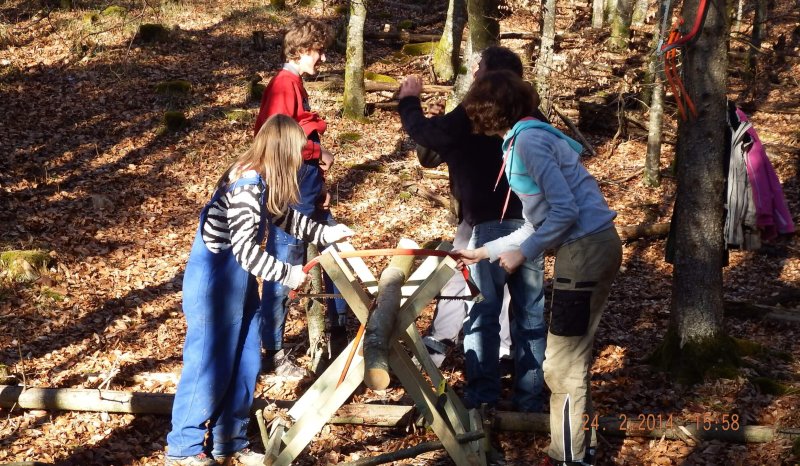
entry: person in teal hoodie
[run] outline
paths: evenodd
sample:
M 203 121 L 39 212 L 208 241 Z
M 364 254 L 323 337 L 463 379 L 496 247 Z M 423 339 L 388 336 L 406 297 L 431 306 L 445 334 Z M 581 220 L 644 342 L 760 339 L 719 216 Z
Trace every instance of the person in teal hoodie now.
M 592 416 L 589 369 L 591 365 L 594 336 L 607 301 L 611 285 L 621 265 L 622 247 L 613 223 L 616 213 L 609 208 L 595 180 L 580 162 L 581 145 L 551 126 L 530 116 L 537 98 L 534 90 L 518 76 L 505 71 L 496 71 L 484 75 L 475 82 L 463 102 L 474 132 L 503 135 L 504 169 L 510 186 L 522 201 L 525 223 L 521 228 L 478 249 L 455 251 L 464 266 L 486 259 L 497 262 L 511 274 L 528 258 L 535 258 L 547 250 L 555 250 L 554 280 L 550 321 L 543 369 L 545 381 L 550 389 L 550 417 L 551 439 L 546 464 L 571 465 L 592 464 L 594 456 L 593 433 L 584 429 L 584 415 Z

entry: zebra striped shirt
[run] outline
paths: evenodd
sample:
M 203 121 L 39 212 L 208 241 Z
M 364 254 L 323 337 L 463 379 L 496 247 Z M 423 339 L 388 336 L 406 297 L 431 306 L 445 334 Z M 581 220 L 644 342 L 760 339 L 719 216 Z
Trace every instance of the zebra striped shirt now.
M 236 261 L 248 272 L 269 281 L 277 281 L 281 282 L 287 278 L 290 272 L 291 265 L 280 261 L 262 249 L 256 240 L 262 208 L 260 201 L 264 188 L 258 184 L 240 186 L 222 196 L 209 208 L 206 220 L 202 227 L 202 237 L 207 248 L 214 254 L 231 248 Z M 267 214 L 270 221 L 288 233 L 305 241 L 322 245 L 324 226 L 291 209 L 286 213 L 273 219 Z M 249 172 L 241 175 L 244 177 L 255 174 Z

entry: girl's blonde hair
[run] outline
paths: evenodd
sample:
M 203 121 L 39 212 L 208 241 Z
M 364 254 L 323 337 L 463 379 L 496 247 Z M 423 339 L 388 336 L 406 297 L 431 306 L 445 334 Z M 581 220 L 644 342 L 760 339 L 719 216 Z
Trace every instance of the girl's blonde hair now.
M 268 119 L 260 129 L 251 147 L 234 161 L 218 181 L 217 189 L 221 189 L 239 177 L 247 170 L 255 170 L 260 174 L 267 186 L 266 208 L 273 215 L 278 215 L 286 211 L 289 205 L 298 203 L 300 198 L 297 177 L 297 173 L 302 163 L 302 149 L 308 140 L 301 127 L 289 116 L 277 114 Z

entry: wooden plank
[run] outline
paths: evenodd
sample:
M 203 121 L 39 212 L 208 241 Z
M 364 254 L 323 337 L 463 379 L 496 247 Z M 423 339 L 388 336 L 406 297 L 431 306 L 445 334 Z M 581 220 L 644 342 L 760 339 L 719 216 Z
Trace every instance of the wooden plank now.
M 318 399 L 319 403 L 315 403 L 317 412 L 307 412 L 301 418 L 297 420 L 284 436 L 285 447 L 274 463 L 275 466 L 289 466 L 292 462 L 321 430 L 331 417 L 350 396 L 361 383 L 362 377 L 355 374 L 363 374 L 364 368 L 364 361 L 361 355 L 355 354 L 351 366 L 352 374 L 343 381 L 326 400 Z
M 434 387 L 438 387 L 443 382 L 445 382 L 445 393 L 446 398 L 444 409 L 450 423 L 453 427 L 456 434 L 461 434 L 468 430 L 464 427 L 469 425 L 467 411 L 460 398 L 446 381 L 439 370 L 432 361 L 428 352 L 423 343 L 420 335 L 414 324 L 411 324 L 402 335 L 403 340 L 412 353 L 422 365 L 431 380 Z
M 328 247 L 320 258 L 320 263 L 323 267 L 325 271 L 335 284 L 354 313 L 361 323 L 367 322 L 369 305 L 371 299 L 335 249 Z
M 352 340 L 347 346 L 334 360 L 329 366 L 294 404 L 288 413 L 294 420 L 298 419 L 310 411 L 314 413 L 314 406 L 319 404 L 320 400 L 326 400 L 335 389 L 348 357 L 354 342 Z M 357 376 L 354 372 L 353 362 L 351 362 L 351 366 L 348 371 L 348 377 Z M 360 348 L 355 353 L 361 353 Z
M 264 444 L 265 453 L 264 466 L 272 466 L 280 453 L 280 449 L 285 431 L 285 426 L 282 419 L 278 418 L 274 420 L 268 442 Z
M 393 341 L 390 353 L 390 365 L 397 377 L 418 406 L 424 409 L 431 415 L 431 427 L 457 466 L 480 466 L 480 461 L 473 452 L 459 443 L 452 428 L 436 408 L 436 396 L 422 375 L 416 368 L 408 355 L 398 341 Z
M 486 435 L 483 438 L 470 442 L 469 446 L 477 455 L 481 461 L 482 465 L 486 465 L 486 458 L 490 448 L 491 448 L 491 443 L 488 432 L 484 432 L 483 429 L 484 424 L 483 422 L 482 413 L 476 409 L 471 409 L 468 414 L 469 418 L 469 427 L 471 432 L 482 432 Z
M 441 289 L 454 274 L 456 269 L 456 261 L 450 257 L 446 257 L 439 263 L 429 277 L 425 279 L 401 307 L 395 327 L 398 333 L 412 324 L 422 311 L 439 293 Z
M 378 288 L 378 282 L 362 258 L 358 257 L 353 257 L 345 259 L 352 269 L 355 274 L 360 280 L 368 293 L 373 296 L 374 296 Z M 335 243 L 335 248 L 339 251 L 344 251 L 351 252 L 356 250 L 349 242 L 344 242 L 342 243 Z

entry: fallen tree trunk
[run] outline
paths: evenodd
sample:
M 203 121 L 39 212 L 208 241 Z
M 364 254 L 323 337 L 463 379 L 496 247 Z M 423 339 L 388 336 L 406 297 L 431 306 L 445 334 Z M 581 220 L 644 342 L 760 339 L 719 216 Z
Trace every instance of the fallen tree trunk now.
M 338 90 L 343 88 L 345 81 L 337 76 L 329 76 L 326 80 L 304 82 L 304 86 L 308 89 L 325 90 Z M 365 91 L 370 92 L 389 91 L 394 92 L 399 90 L 399 84 L 388 83 L 369 81 L 364 81 Z M 438 85 L 424 85 L 421 93 L 432 93 L 445 94 L 451 92 L 452 86 Z
M 375 466 L 418 456 L 424 453 L 444 449 L 444 446 L 441 441 L 432 441 L 418 444 L 414 446 L 392 452 L 374 456 L 362 458 L 351 462 L 343 463 L 338 463 L 343 466 Z M 484 438 L 485 434 L 479 431 L 456 435 L 459 443 L 466 443 Z
M 377 31 L 364 34 L 365 39 L 386 40 L 392 40 L 410 43 L 438 42 L 441 38 L 441 34 L 431 34 L 413 33 L 406 31 L 399 31 L 383 32 Z M 524 32 L 504 32 L 499 35 L 499 40 L 515 39 L 532 40 L 540 37 L 540 33 Z
M 30 388 L 24 391 L 22 386 L 0 386 L 0 407 L 9 409 L 15 407 L 26 409 L 80 411 L 170 415 L 174 395 L 90 389 L 55 388 Z M 619 420 L 623 417 L 599 417 L 600 432 L 604 435 L 676 439 L 691 437 L 704 440 L 715 439 L 732 442 L 760 443 L 782 438 L 794 439 L 800 437 L 800 429 L 776 428 L 769 426 L 741 426 L 735 431 L 721 424 L 698 424 L 695 419 L 685 420 L 683 426 L 678 418 L 674 420 L 670 429 L 639 429 L 640 421 L 632 414 L 624 424 Z M 407 425 L 416 418 L 414 406 L 390 405 L 353 404 L 344 406 L 329 420 L 329 424 L 349 424 L 369 426 L 392 427 Z M 493 429 L 505 431 L 549 432 L 549 418 L 548 414 L 498 411 L 493 419 Z M 281 409 L 289 408 L 293 402 L 278 399 L 274 403 Z M 263 409 L 268 403 L 262 399 L 255 399 L 253 410 Z
M 389 369 L 389 354 L 390 342 L 402 297 L 402 287 L 409 276 L 415 256 L 399 256 L 393 256 L 389 265 L 382 273 L 379 279 L 375 310 L 369 317 L 365 332 L 363 348 L 365 367 L 364 382 L 366 386 L 374 390 L 382 390 L 387 388 L 390 382 Z M 398 249 L 419 249 L 418 245 L 411 240 L 403 238 L 398 242 Z
M 670 224 L 668 223 L 658 223 L 656 224 L 644 224 L 625 226 L 618 226 L 617 230 L 620 236 L 624 240 L 632 240 L 645 237 L 662 237 L 668 235 Z

